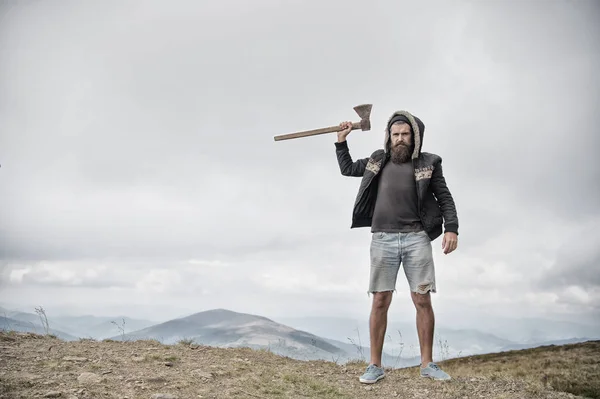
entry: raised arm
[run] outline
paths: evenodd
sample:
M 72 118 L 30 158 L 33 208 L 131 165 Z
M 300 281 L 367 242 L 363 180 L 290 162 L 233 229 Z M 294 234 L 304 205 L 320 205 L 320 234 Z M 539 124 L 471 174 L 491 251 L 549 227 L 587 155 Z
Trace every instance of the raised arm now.
M 349 152 L 348 144 L 346 139 L 351 130 L 352 122 L 342 122 L 340 125 L 340 130 L 337 134 L 338 140 L 335 144 L 337 158 L 340 169 L 342 175 L 346 176 L 363 177 L 368 161 L 368 158 L 362 158 L 354 162 Z

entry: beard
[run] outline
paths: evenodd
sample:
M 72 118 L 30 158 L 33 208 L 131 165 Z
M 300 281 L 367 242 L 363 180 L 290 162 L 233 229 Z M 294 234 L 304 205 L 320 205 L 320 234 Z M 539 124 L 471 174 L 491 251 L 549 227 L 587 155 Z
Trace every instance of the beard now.
M 392 147 L 391 154 L 391 159 L 393 163 L 397 164 L 401 164 L 409 161 L 411 157 L 412 149 L 411 151 L 411 146 L 408 146 L 403 143 L 400 143 Z

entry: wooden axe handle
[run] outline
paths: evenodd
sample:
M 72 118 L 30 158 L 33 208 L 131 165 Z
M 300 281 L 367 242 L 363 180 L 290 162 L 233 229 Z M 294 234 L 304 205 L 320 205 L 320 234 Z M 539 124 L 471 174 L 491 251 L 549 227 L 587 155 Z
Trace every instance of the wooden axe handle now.
M 303 137 L 317 135 L 334 132 L 338 132 L 340 129 L 339 125 L 319 129 L 304 131 L 293 133 L 276 136 L 274 138 L 275 141 L 278 141 Z M 356 122 L 352 124 L 352 130 L 361 129 L 361 122 Z

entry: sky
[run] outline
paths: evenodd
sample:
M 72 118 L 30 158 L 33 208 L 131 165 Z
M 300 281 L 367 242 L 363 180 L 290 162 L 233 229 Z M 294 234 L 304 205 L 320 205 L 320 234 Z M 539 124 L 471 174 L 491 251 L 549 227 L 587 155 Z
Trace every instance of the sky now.
M 234 0 L 218 1 L 108 1 L 96 2 L 2 1 L 0 8 L 0 306 L 30 311 L 41 304 L 49 315 L 68 314 L 125 315 L 161 321 L 218 307 L 267 316 L 330 316 L 367 318 L 371 303 L 368 291 L 370 229 L 350 229 L 352 210 L 360 179 L 340 175 L 332 134 L 275 142 L 276 135 L 358 121 L 353 106 L 372 103 L 371 131 L 353 131 L 347 139 L 352 157 L 365 158 L 383 145 L 385 123 L 393 111 L 405 109 L 420 117 L 426 125 L 423 150 L 442 156 L 445 177 L 457 207 L 460 226 L 457 251 L 444 256 L 439 238 L 433 244 L 438 292 L 432 297 L 436 316 L 447 322 L 477 320 L 477 314 L 587 321 L 600 320 L 600 163 L 597 158 L 600 97 L 600 5 L 594 1 L 456 1 L 400 2 Z M 400 274 L 389 320 L 414 320 L 414 312 L 405 278 Z

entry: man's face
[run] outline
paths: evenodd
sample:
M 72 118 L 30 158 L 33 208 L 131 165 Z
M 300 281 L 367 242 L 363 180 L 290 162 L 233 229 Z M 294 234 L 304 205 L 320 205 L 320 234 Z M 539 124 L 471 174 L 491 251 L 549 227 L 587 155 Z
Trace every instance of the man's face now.
M 390 130 L 392 162 L 399 164 L 404 163 L 409 161 L 411 157 L 412 147 L 411 129 L 409 124 L 403 123 L 401 124 L 394 124 Z
M 411 129 L 409 125 L 405 123 L 401 124 L 394 124 L 391 128 L 390 135 L 391 133 L 391 142 L 392 148 L 401 143 L 409 147 L 411 146 Z

